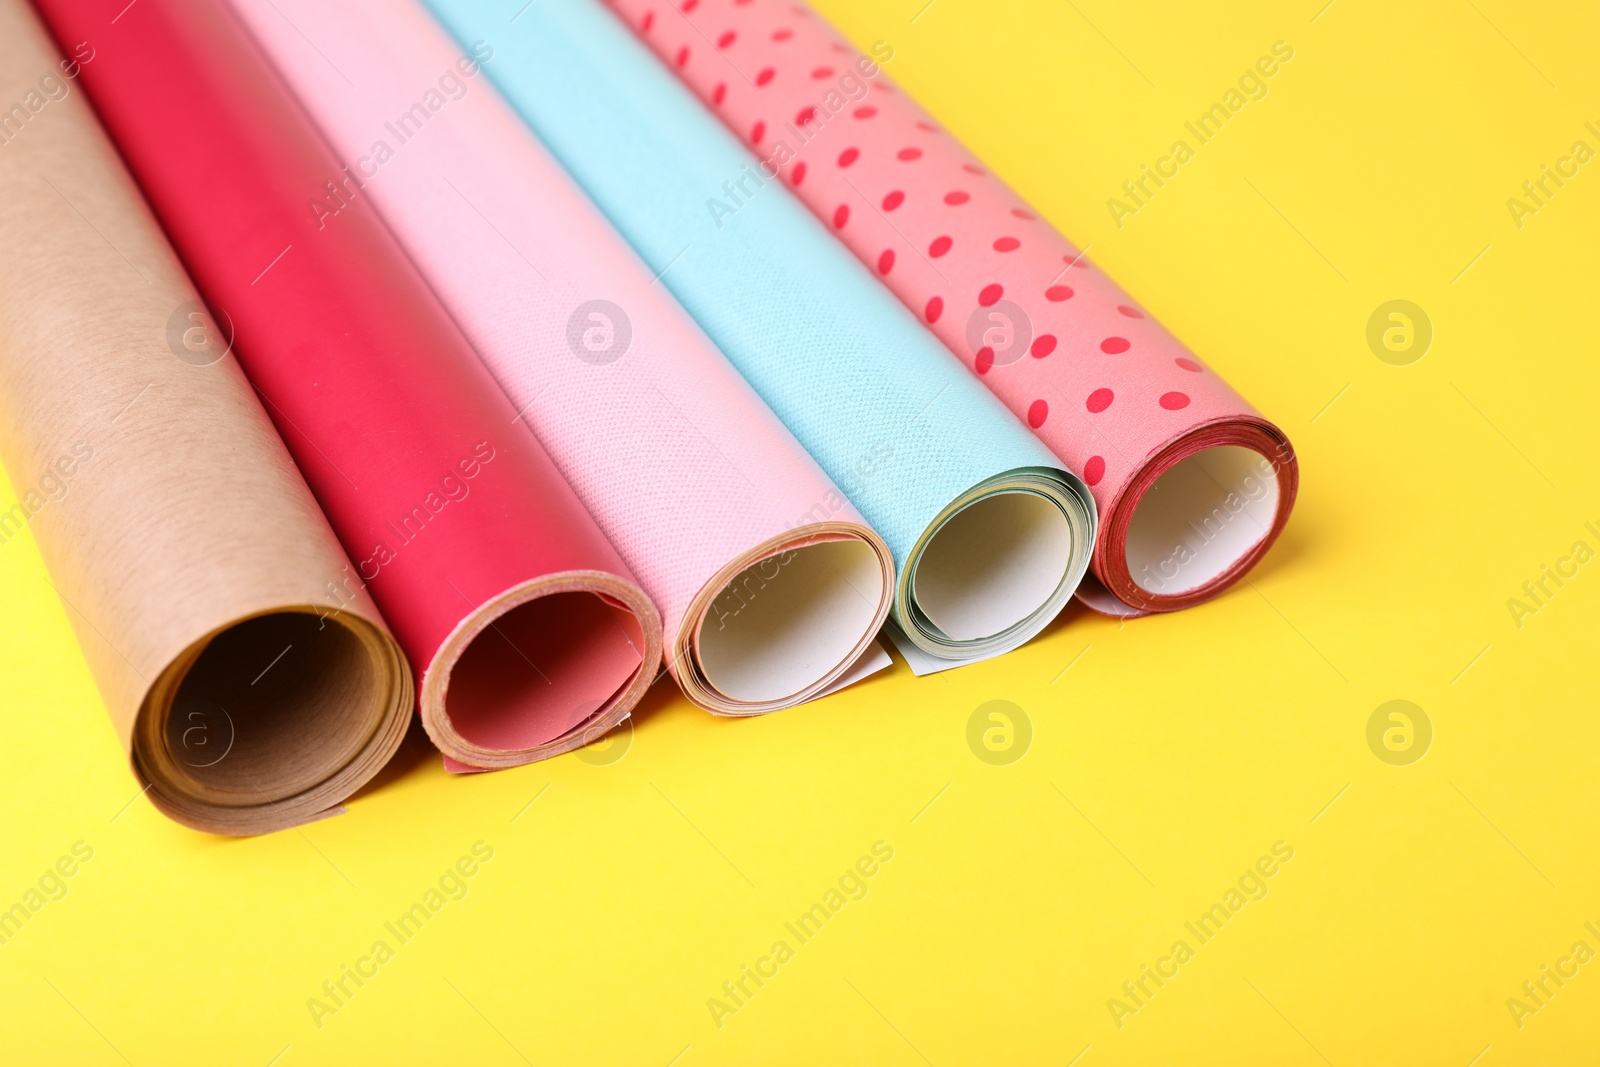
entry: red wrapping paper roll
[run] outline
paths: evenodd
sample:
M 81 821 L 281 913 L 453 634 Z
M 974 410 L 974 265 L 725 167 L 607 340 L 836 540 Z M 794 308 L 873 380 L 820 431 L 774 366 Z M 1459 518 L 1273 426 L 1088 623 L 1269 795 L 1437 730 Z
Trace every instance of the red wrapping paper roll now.
M 1298 464 L 1286 436 L 1244 400 L 884 76 L 878 62 L 863 56 L 806 6 L 787 0 L 606 0 L 667 64 L 764 162 L 764 176 L 778 174 L 833 232 L 1092 488 L 1103 520 L 1091 567 L 1099 583 L 1086 581 L 1078 596 L 1095 609 L 1120 616 L 1184 608 L 1214 597 L 1246 573 L 1267 550 L 1285 525 L 1298 489 Z
M 342 176 L 342 166 L 230 10 L 218 0 L 43 0 L 37 5 L 58 40 L 91 42 L 97 53 L 81 80 L 356 566 L 326 579 L 328 592 L 343 600 L 366 586 L 413 663 L 424 726 L 455 769 L 505 767 L 575 748 L 621 720 L 653 681 L 662 655 L 658 613 L 372 209 L 361 199 L 346 202 L 335 219 L 321 218 L 308 206 Z

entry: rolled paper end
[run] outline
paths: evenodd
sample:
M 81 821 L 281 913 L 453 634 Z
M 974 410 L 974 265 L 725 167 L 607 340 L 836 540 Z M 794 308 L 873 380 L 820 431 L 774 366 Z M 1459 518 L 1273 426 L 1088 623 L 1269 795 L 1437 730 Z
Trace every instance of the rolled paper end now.
M 690 604 L 672 648 L 668 666 L 688 698 L 699 707 L 718 715 L 743 716 L 762 714 L 797 705 L 827 692 L 876 647 L 874 639 L 890 610 L 894 585 L 894 561 L 886 544 L 873 530 L 859 523 L 828 522 L 797 527 L 742 554 L 705 583 Z
M 1075 592 L 1088 567 L 1096 537 L 1097 515 L 1092 495 L 1080 479 L 1061 468 L 1031 467 L 1008 471 L 980 483 L 947 506 L 927 528 L 907 559 L 896 595 L 896 619 L 900 632 L 920 650 L 938 659 L 972 661 L 1002 654 L 1022 645 L 1049 624 Z
M 447 758 L 466 769 L 501 769 L 548 758 L 591 743 L 622 721 L 639 702 L 655 678 L 662 655 L 662 623 L 654 605 L 636 583 L 599 570 L 551 574 L 518 585 L 488 601 L 462 621 L 441 645 L 423 674 L 420 707 L 424 730 Z
M 153 683 L 134 724 L 131 749 L 132 768 L 152 803 L 171 818 L 194 829 L 236 836 L 259 834 L 295 826 L 324 816 L 377 774 L 402 742 L 414 702 L 409 666 L 393 637 L 378 624 L 352 614 L 332 614 L 308 604 L 265 613 L 229 624 L 191 644 Z
M 1094 572 L 1105 592 L 1129 609 L 1113 612 L 1091 592 L 1082 598 L 1089 607 L 1111 614 L 1125 615 L 1180 610 L 1216 597 L 1246 575 L 1265 554 L 1285 527 L 1298 491 L 1299 469 L 1294 448 L 1280 429 L 1262 417 L 1223 418 L 1193 428 L 1161 447 L 1127 484 L 1108 510 L 1105 530 L 1094 559 Z

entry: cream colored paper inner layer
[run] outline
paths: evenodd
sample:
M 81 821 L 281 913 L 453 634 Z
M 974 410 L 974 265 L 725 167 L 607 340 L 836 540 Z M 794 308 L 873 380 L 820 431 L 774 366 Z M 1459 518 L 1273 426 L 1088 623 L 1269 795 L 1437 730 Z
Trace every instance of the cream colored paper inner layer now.
M 1147 592 L 1170 595 L 1181 594 L 1215 579 L 1265 538 L 1271 529 L 1278 505 L 1279 485 L 1268 460 L 1253 449 L 1230 445 L 1210 448 L 1183 459 L 1161 475 L 1140 500 L 1128 527 L 1125 552 L 1132 581 Z

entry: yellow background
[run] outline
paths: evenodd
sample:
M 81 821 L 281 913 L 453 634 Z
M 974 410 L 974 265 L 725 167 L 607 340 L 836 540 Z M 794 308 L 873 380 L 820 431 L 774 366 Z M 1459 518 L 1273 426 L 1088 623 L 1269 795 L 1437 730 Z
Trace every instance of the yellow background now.
M 0 547 L 0 653 L 9 767 L 0 784 L 0 907 L 7 907 L 79 839 L 95 856 L 0 953 L 5 1063 L 169 1064 L 514 1063 L 1233 1064 L 1576 1064 L 1600 1057 L 1600 961 L 1592 961 L 1519 1029 L 1505 1003 L 1600 922 L 1596 692 L 1600 563 L 1592 563 L 1518 629 L 1506 601 L 1600 522 L 1595 329 L 1600 162 L 1592 162 L 1519 230 L 1505 202 L 1600 122 L 1599 21 L 1585 6 L 1482 0 L 1123 4 L 1102 0 L 828 0 L 820 5 L 858 44 L 893 43 L 889 72 L 1293 437 L 1304 465 L 1301 499 L 1285 535 L 1248 584 L 1195 611 L 1121 624 L 1073 609 L 1030 646 L 996 661 L 918 680 L 902 667 L 815 705 L 753 721 L 713 720 L 659 684 L 640 711 L 630 751 L 607 766 L 569 756 L 513 771 L 451 779 L 415 734 L 389 774 L 339 818 L 252 841 L 205 837 L 169 823 L 137 796 L 92 683 L 29 539 Z M 1116 228 L 1105 203 L 1280 39 L 1296 56 L 1145 208 Z M 314 1024 L 306 1003 L 480 839 L 495 858 L 338 1013 Z M 880 839 L 895 858 L 719 1030 L 706 1005 Z M 1136 1014 L 1115 1023 L 1106 1001 L 1151 963 L 1280 839 L 1295 858 Z M 1431 351 L 1409 367 L 1381 363 L 1364 340 L 1370 313 L 1393 298 L 1420 304 L 1435 326 Z M 1380 762 L 1365 740 L 1368 716 L 1391 698 L 1419 704 L 1435 729 L 1430 751 L 1408 767 Z M 1032 720 L 1031 750 L 1009 767 L 981 763 L 966 744 L 968 717 L 988 700 L 1014 701 Z

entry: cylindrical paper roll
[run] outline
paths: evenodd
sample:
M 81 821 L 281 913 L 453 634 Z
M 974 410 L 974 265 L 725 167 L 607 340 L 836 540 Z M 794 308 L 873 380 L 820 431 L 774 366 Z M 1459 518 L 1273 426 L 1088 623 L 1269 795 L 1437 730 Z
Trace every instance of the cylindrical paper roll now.
M 1077 587 L 1094 543 L 1094 508 L 1088 491 L 984 389 L 789 196 L 776 186 L 754 190 L 724 217 L 706 204 L 752 172 L 749 156 L 599 3 L 547 0 L 518 14 L 517 0 L 489 4 L 432 0 L 462 40 L 484 39 L 499 51 L 487 69 L 547 145 L 889 544 L 899 566 L 893 619 L 914 649 L 912 667 L 973 661 L 1020 645 L 1050 621 Z
M 423 723 L 454 769 L 511 766 L 574 748 L 622 719 L 651 683 L 660 654 L 659 615 L 366 200 L 342 189 L 346 171 L 224 0 L 46 0 L 38 5 L 61 42 L 90 41 L 97 53 L 80 77 L 187 265 L 355 564 L 327 581 L 340 599 L 368 587 L 416 668 Z
M 349 563 L 231 355 L 204 328 L 197 296 L 76 86 L 80 71 L 100 58 L 93 39 L 73 36 L 63 59 L 23 0 L 0 0 L 0 100 L 17 105 L 0 116 L 0 449 L 20 500 L 0 515 L 0 549 L 31 528 L 138 779 L 156 808 L 187 826 L 218 833 L 253 834 L 293 826 L 328 814 L 379 770 L 402 740 L 413 704 L 410 670 L 369 597 L 357 591 L 336 615 L 323 583 Z
M 893 50 L 884 45 L 865 58 L 803 4 L 788 0 L 710 0 L 672 5 L 648 0 L 608 0 L 682 80 L 822 219 L 1060 457 L 1092 485 L 1103 519 L 1093 564 L 1102 588 L 1086 582 L 1082 595 L 1090 605 L 1113 615 L 1173 610 L 1199 603 L 1225 590 L 1260 559 L 1285 525 L 1296 494 L 1299 466 L 1285 434 L 1261 415 L 938 125 L 879 70 Z
M 517 408 L 658 602 L 672 638 L 669 666 L 693 702 L 716 713 L 753 714 L 794 704 L 887 659 L 872 641 L 888 610 L 893 568 L 888 550 L 798 444 L 684 314 L 495 93 L 479 63 L 495 64 L 491 45 L 474 45 L 465 55 L 418 4 L 367 0 L 239 0 L 235 5 L 348 165 L 342 196 L 371 198 L 513 399 Z

